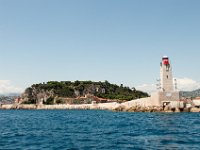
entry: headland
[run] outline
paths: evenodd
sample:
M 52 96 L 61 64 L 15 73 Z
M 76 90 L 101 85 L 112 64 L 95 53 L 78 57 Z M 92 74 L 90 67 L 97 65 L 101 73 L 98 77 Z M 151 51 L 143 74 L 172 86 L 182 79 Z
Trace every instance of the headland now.
M 118 111 L 141 112 L 200 112 L 200 104 L 193 101 L 189 99 L 183 99 L 180 97 L 180 93 L 177 89 L 177 84 L 172 75 L 172 66 L 170 62 L 169 57 L 163 55 L 160 65 L 160 77 L 158 87 L 158 91 L 154 93 L 149 96 L 146 92 L 139 91 L 134 88 L 124 87 L 122 83 L 120 86 L 115 84 L 111 84 L 107 81 L 103 82 L 81 81 L 77 81 L 73 82 L 69 81 L 63 81 L 59 82 L 55 81 L 50 81 L 46 83 L 35 84 L 27 88 L 23 94 L 18 98 L 16 100 L 14 104 L 1 104 L 0 109 L 42 109 L 46 110 L 51 109 L 94 109 L 107 110 Z

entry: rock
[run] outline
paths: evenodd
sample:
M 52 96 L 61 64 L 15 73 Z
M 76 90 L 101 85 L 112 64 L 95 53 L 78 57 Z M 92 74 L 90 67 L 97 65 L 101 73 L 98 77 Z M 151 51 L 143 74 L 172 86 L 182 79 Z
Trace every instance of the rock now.
M 200 112 L 200 108 L 199 108 L 194 107 L 190 109 L 190 112 Z
M 124 111 L 125 110 L 125 106 L 119 105 L 121 106 L 119 106 L 113 109 L 115 110 L 112 111 Z

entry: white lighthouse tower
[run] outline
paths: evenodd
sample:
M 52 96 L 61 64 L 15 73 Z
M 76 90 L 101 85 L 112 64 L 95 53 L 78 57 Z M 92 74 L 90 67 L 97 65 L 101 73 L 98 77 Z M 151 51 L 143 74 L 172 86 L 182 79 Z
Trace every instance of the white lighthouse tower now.
M 176 105 L 178 103 L 179 99 L 179 92 L 177 91 L 175 91 L 173 80 L 172 71 L 172 66 L 170 62 L 169 57 L 165 56 L 163 56 L 160 65 L 160 83 L 159 100 L 161 105 L 163 105 L 163 103 L 170 103 L 172 105 Z
M 172 72 L 172 68 L 170 64 L 169 59 L 167 56 L 163 56 L 162 60 L 160 64 L 160 79 L 161 91 L 164 92 L 172 92 L 174 91 L 173 80 Z
M 159 91 L 152 93 L 150 97 L 138 99 L 139 100 L 134 100 L 133 99 L 132 104 L 143 107 L 156 106 L 161 107 L 162 105 L 163 109 L 167 107 L 174 108 L 180 108 L 179 93 L 179 92 L 175 90 L 173 81 L 172 70 L 172 66 L 168 57 L 167 56 L 163 56 L 160 65 L 160 83 L 158 84 L 159 86 Z

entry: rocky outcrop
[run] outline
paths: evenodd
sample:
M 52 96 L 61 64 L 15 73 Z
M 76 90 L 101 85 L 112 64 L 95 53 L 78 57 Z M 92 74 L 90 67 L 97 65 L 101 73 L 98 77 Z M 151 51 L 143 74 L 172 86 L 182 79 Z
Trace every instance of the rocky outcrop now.
M 33 103 L 40 103 L 40 101 L 47 101 L 47 99 L 49 99 L 51 97 L 55 97 L 55 94 L 53 89 L 49 90 L 41 89 L 34 87 L 31 88 L 27 88 L 23 94 L 21 96 L 21 103 L 31 101 L 29 102 L 34 101 Z
M 194 107 L 190 109 L 190 112 L 200 112 L 200 108 L 196 108 Z
M 59 82 L 55 81 L 51 81 L 46 83 L 35 84 L 25 90 L 25 92 L 21 95 L 21 99 L 20 103 L 27 104 L 43 104 L 41 103 L 48 104 L 64 104 L 68 103 L 73 104 L 81 103 L 79 104 L 89 103 L 96 99 L 83 100 L 82 102 L 82 98 L 86 97 L 87 98 L 96 97 L 106 99 L 118 100 L 125 101 L 134 99 L 142 97 L 148 97 L 148 94 L 140 91 L 130 89 L 129 87 L 123 87 L 123 85 L 119 86 L 115 84 L 111 84 L 107 81 L 103 82 L 81 81 L 69 82 L 71 81 L 65 81 Z M 80 100 L 79 102 L 77 101 Z
M 163 107 L 154 107 L 152 106 L 146 107 L 136 106 L 138 105 L 130 107 L 127 108 L 126 106 L 122 105 L 121 105 L 113 110 L 117 111 L 132 112 L 161 112 L 165 111 L 161 108 Z

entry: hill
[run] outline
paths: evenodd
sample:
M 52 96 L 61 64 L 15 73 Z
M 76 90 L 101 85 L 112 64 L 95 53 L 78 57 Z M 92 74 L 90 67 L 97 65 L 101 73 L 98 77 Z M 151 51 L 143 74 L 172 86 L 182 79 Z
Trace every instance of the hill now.
M 200 97 L 200 89 L 196 89 L 198 90 L 190 91 L 181 91 L 180 93 L 181 97 L 190 97 L 191 98 Z
M 16 101 L 14 100 L 20 96 L 16 94 L 12 94 L 8 95 L 9 94 L 5 95 L 0 95 L 0 104 L 12 104 Z
M 103 82 L 81 81 L 77 81 L 73 82 L 69 81 L 60 81 L 62 82 L 54 81 L 50 81 L 46 83 L 34 84 L 30 87 L 28 87 L 22 95 L 22 101 L 25 103 L 36 103 L 40 101 L 42 101 L 47 104 L 63 103 L 67 103 L 67 101 L 71 103 L 82 103 L 81 99 L 85 98 L 89 98 L 87 102 L 85 99 L 83 103 L 89 103 L 90 103 L 94 97 L 105 99 L 126 101 L 130 100 L 149 96 L 148 94 L 141 91 L 137 91 L 135 88 L 131 89 L 128 87 L 123 87 L 123 85 L 117 86 L 119 85 L 109 83 L 108 81 Z

